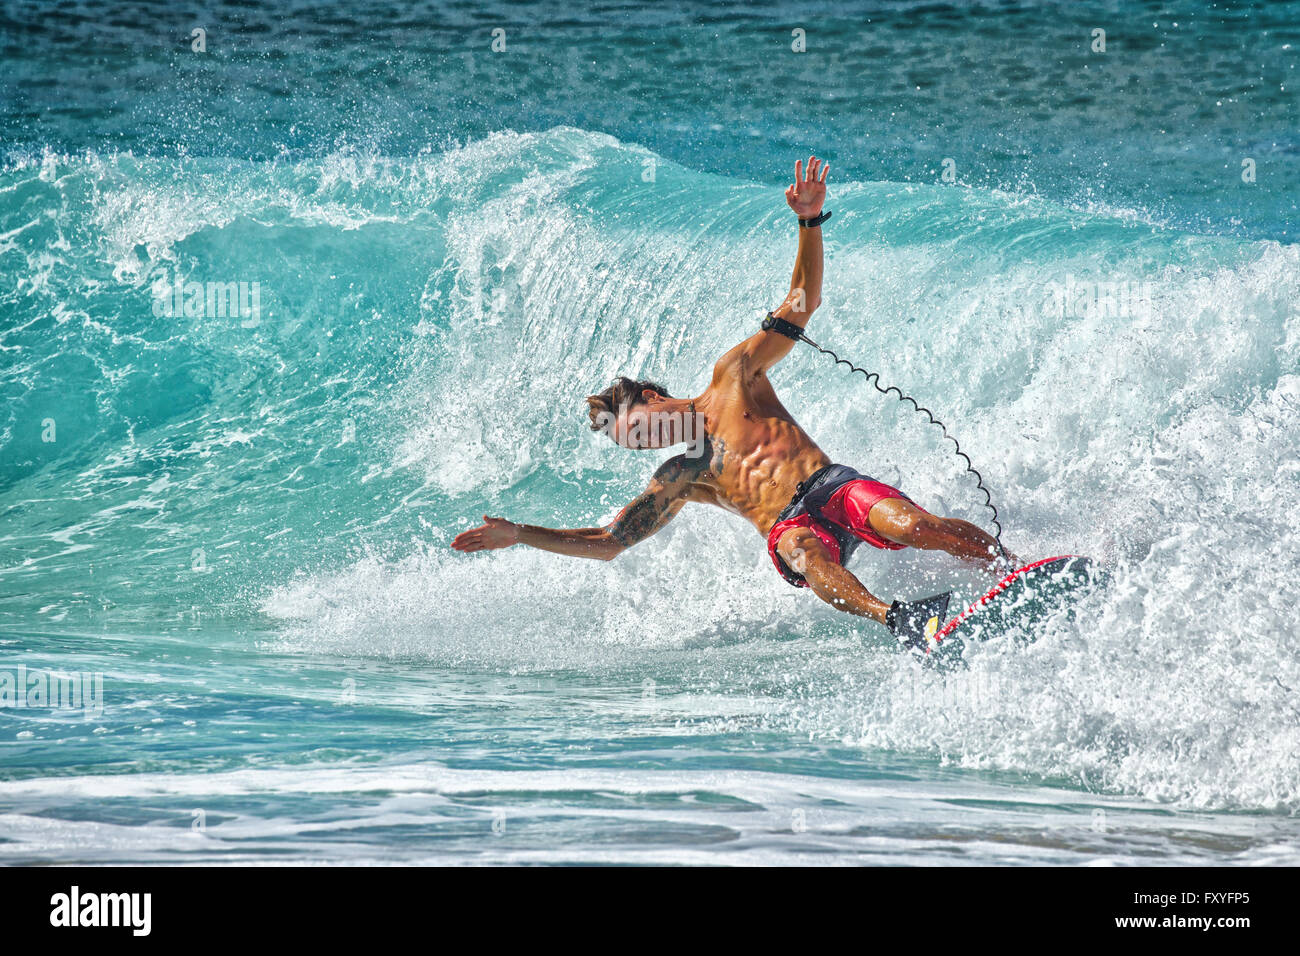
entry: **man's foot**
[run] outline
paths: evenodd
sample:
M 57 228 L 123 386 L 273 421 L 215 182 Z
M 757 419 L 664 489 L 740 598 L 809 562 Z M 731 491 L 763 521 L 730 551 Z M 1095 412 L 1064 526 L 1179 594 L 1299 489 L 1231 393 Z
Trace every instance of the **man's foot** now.
M 925 651 L 928 641 L 946 621 L 951 592 L 940 594 L 914 602 L 894 601 L 886 616 L 886 624 L 892 633 L 907 647 Z

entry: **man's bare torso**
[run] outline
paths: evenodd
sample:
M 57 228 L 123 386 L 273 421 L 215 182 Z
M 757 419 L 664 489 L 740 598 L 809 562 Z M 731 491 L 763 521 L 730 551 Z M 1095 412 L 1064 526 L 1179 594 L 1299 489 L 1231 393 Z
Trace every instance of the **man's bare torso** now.
M 781 404 L 765 372 L 751 370 L 743 350 L 734 349 L 717 363 L 711 385 L 695 402 L 696 412 L 704 415 L 708 446 L 705 455 L 684 461 L 684 467 L 691 471 L 691 500 L 713 504 L 744 516 L 765 536 L 795 492 L 798 483 L 831 461 Z

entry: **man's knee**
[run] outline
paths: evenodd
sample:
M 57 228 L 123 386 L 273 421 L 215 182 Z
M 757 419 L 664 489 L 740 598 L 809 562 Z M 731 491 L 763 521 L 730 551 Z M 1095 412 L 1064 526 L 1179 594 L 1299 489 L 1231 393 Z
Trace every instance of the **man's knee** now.
M 931 537 L 938 528 L 938 523 L 942 521 L 899 499 L 889 500 L 889 507 L 882 508 L 878 505 L 870 516 L 870 523 L 877 532 L 893 542 L 909 546 L 915 546 Z
M 814 532 L 805 527 L 795 527 L 786 531 L 778 540 L 776 550 L 794 572 L 801 575 L 807 573 L 809 557 L 824 557 L 829 558 L 829 554 Z

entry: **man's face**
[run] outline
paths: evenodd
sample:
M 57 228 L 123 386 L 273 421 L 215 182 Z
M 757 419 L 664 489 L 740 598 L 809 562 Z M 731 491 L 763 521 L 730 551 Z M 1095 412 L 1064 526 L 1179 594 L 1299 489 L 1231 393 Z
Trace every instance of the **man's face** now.
M 625 406 L 616 413 L 609 410 L 595 397 L 588 400 L 591 404 L 590 414 L 594 426 L 621 446 L 630 449 L 650 449 L 667 447 L 682 439 L 678 436 L 680 428 L 675 426 L 674 415 L 664 410 L 664 398 L 647 389 L 636 402 Z
M 696 458 L 708 452 L 703 416 L 696 414 L 692 405 L 689 412 L 680 408 L 681 403 L 675 403 L 654 392 L 646 392 L 641 402 L 623 408 L 616 416 L 593 398 L 590 413 L 593 424 L 620 446 L 631 449 L 660 449 L 683 443 L 687 445 L 686 457 Z
M 617 444 L 630 449 L 653 449 L 669 447 L 681 438 L 676 437 L 679 429 L 674 421 L 675 415 L 666 411 L 656 402 L 644 402 L 624 408 L 606 427 L 606 432 Z

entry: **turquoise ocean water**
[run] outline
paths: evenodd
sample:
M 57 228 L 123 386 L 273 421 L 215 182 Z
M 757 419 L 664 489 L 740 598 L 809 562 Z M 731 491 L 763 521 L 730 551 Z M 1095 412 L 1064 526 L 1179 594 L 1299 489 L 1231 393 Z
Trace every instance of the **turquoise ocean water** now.
M 2 3 L 0 22 L 0 696 L 0 860 L 7 862 L 353 862 L 1300 863 L 1300 646 L 1296 626 L 1300 493 L 1299 4 L 600 4 L 203 4 Z M 643 487 L 658 459 L 617 449 L 587 431 L 583 397 L 620 372 L 656 378 L 680 395 L 703 390 L 713 361 L 782 298 L 795 232 L 780 194 L 795 159 L 814 150 L 832 162 L 826 291 L 813 336 L 910 391 L 949 423 L 995 493 L 1011 548 L 1026 558 L 1084 552 L 1112 564 L 1115 583 L 1027 647 L 993 641 L 948 675 L 919 667 L 872 625 L 839 615 L 777 578 L 752 527 L 715 509 L 688 509 L 662 534 L 608 565 L 523 550 L 461 556 L 447 543 L 484 512 L 570 528 L 603 522 Z M 900 485 L 929 508 L 983 522 L 980 498 L 935 430 L 806 349 L 773 375 L 784 401 L 833 458 Z M 946 557 L 860 550 L 851 568 L 887 599 L 982 584 Z M 176 282 L 244 288 L 246 312 L 168 307 Z M 91 692 L 75 710 L 32 694 L 61 680 Z

